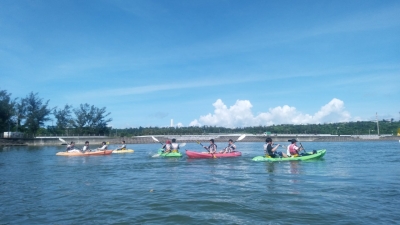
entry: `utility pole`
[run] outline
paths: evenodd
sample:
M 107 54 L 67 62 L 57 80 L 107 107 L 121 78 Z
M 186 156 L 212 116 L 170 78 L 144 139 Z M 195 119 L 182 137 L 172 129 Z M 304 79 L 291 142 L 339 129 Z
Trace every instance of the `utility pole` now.
M 377 129 L 377 133 L 379 137 L 380 136 L 379 131 L 379 125 L 377 113 L 376 114 Z

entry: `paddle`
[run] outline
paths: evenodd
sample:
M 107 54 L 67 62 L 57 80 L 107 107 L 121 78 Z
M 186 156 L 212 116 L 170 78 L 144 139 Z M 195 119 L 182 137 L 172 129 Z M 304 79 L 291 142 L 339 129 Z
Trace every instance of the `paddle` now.
M 300 147 L 302 148 L 305 153 L 307 153 L 305 149 L 302 145 L 302 143 L 300 143 Z
M 163 145 L 160 141 L 153 136 L 151 136 L 154 141 L 160 143 L 162 145 Z M 156 154 L 151 157 L 159 157 L 160 155 L 161 154 Z
M 239 136 L 237 140 L 235 142 L 243 140 L 246 136 L 244 133 L 243 135 Z
M 63 144 L 68 145 L 68 144 L 64 139 L 60 138 L 59 137 L 59 142 L 60 140 Z

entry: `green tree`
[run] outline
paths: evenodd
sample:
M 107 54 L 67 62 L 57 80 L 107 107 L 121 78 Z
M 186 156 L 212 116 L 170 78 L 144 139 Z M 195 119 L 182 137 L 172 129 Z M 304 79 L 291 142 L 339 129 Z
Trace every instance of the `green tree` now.
M 8 128 L 13 124 L 14 124 L 13 118 L 15 114 L 15 108 L 14 110 L 15 104 L 15 100 L 11 100 L 11 94 L 4 90 L 0 90 L 0 131 L 8 131 Z
M 53 110 L 48 108 L 49 99 L 45 102 L 42 101 L 44 100 L 38 97 L 38 93 L 36 93 L 30 92 L 32 93 L 28 94 L 26 98 L 21 99 L 21 102 L 18 107 L 20 108 L 20 112 L 24 114 L 25 122 L 23 126 L 26 127 L 27 131 L 35 136 L 39 130 L 44 124 L 45 122 L 50 120 L 49 116 Z
M 25 127 L 23 123 L 26 117 L 26 110 L 25 103 L 24 105 L 22 100 L 18 103 L 16 103 L 15 108 L 15 113 L 16 127 L 16 131 L 24 132 L 25 131 Z
M 107 118 L 111 113 L 106 113 L 106 107 L 100 108 L 95 107 L 94 105 L 90 106 L 90 105 L 86 103 L 79 106 L 79 107 L 74 109 L 75 118 L 73 122 L 73 125 L 77 130 L 80 134 L 90 133 L 93 134 L 97 134 L 101 133 L 104 134 L 108 133 L 108 129 L 107 124 L 113 120 L 111 118 Z
M 66 104 L 63 109 L 59 109 L 59 110 L 56 108 L 54 109 L 53 114 L 57 121 L 56 122 L 56 129 L 59 131 L 64 132 L 67 128 L 71 127 L 72 123 L 73 123 L 73 119 L 71 115 L 72 113 L 72 106 L 67 104 Z

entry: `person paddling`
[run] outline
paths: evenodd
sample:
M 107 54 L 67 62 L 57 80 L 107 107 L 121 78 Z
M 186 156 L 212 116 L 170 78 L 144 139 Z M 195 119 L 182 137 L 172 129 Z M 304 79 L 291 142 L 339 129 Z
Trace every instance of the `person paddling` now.
M 222 153 L 230 153 L 235 151 L 236 149 L 236 144 L 235 146 L 232 139 L 229 139 L 228 142 L 228 146 L 221 151 L 219 152 Z
M 292 140 L 287 140 L 292 143 L 287 147 L 287 155 L 293 157 L 297 157 L 301 154 L 299 152 L 304 148 L 296 146 L 296 144 L 297 140 L 295 139 L 290 139 Z
M 88 152 L 92 151 L 89 149 L 89 141 L 85 141 L 85 145 L 83 146 L 82 151 L 85 152 L 90 151 Z
M 179 150 L 179 145 L 180 144 L 176 143 L 176 139 L 174 138 L 172 139 L 171 148 L 173 153 L 177 153 Z
M 126 150 L 126 145 L 124 139 L 122 142 L 122 145 L 118 148 L 115 150 Z
M 71 143 L 67 146 L 66 151 L 67 152 L 82 152 L 80 150 L 76 149 L 75 148 L 75 142 L 71 141 Z
M 210 145 L 208 147 L 202 146 L 211 154 L 215 154 L 217 151 L 217 146 L 214 142 L 214 139 L 210 139 Z
M 108 147 L 106 143 L 107 142 L 102 142 L 102 147 L 101 148 L 97 148 L 98 151 L 103 151 L 107 150 L 107 146 Z
M 278 144 L 274 147 L 271 146 L 273 145 L 272 138 L 268 137 L 267 139 L 266 137 L 266 143 L 264 144 L 264 148 L 265 156 L 268 157 L 268 156 L 272 158 L 281 157 L 287 158 L 288 157 L 285 153 L 279 152 L 277 150 L 280 145 Z
M 162 147 L 164 153 L 169 153 L 171 150 L 171 142 L 172 141 L 168 140 L 166 142 Z

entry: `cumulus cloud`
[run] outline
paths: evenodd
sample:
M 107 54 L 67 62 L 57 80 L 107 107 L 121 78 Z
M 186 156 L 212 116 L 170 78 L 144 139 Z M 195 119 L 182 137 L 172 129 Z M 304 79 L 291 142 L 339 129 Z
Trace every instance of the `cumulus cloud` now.
M 253 115 L 251 108 L 253 107 L 249 100 L 237 100 L 233 106 L 227 107 L 220 98 L 213 105 L 215 109 L 214 113 L 210 113 L 192 121 L 188 126 L 199 126 L 206 125 L 211 126 L 236 127 L 240 127 L 279 124 L 301 124 L 314 123 L 337 122 L 345 122 L 350 121 L 351 118 L 350 113 L 345 110 L 344 102 L 335 98 L 328 103 L 320 108 L 320 110 L 312 115 L 303 113 L 297 110 L 295 107 L 286 105 L 282 106 L 278 106 L 274 108 L 270 108 L 267 112 L 263 112 L 257 115 Z

